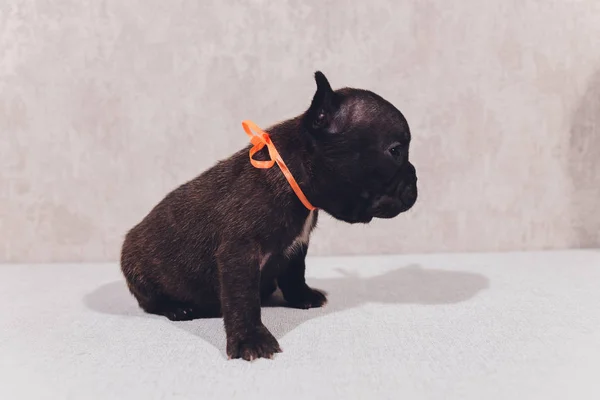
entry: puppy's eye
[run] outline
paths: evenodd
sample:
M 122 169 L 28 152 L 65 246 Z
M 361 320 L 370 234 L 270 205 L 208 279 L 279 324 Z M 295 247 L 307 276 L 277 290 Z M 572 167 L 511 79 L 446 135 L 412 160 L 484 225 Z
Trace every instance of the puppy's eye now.
M 404 147 L 400 144 L 395 144 L 389 148 L 388 152 L 395 158 L 401 157 L 400 156 L 402 152 L 402 147 Z

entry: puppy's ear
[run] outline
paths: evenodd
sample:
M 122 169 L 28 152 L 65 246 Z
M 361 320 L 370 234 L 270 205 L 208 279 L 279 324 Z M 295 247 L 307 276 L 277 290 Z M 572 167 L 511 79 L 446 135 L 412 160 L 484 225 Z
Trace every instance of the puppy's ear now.
M 336 95 L 325 76 L 322 72 L 318 71 L 314 74 L 317 87 L 317 89 L 310 106 L 305 115 L 304 121 L 306 128 L 310 131 L 315 132 L 326 131 L 329 126 L 338 107 Z

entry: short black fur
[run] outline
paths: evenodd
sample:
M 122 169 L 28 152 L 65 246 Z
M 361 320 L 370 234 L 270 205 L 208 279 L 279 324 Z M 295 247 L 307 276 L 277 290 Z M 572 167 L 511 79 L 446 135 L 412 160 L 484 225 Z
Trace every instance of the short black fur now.
M 121 267 L 131 292 L 145 311 L 165 316 L 173 321 L 224 316 L 228 357 L 249 360 L 261 357 L 269 358 L 281 350 L 277 341 L 261 322 L 261 303 L 279 287 L 290 306 L 303 309 L 323 306 L 327 300 L 324 294 L 307 286 L 304 276 L 309 234 L 316 224 L 318 211 L 309 211 L 299 200 L 278 168 L 256 169 L 248 161 L 248 147 L 169 193 L 147 216 L 126 235 L 121 254 Z M 351 223 L 368 223 L 373 218 L 391 218 L 411 208 L 417 199 L 416 172 L 409 160 L 410 131 L 404 116 L 390 103 L 370 91 L 347 88 L 333 91 L 327 79 L 320 71 L 315 76 L 317 90 L 307 111 L 299 116 L 276 125 L 266 130 L 311 204 L 336 218 Z M 263 150 L 254 157 L 265 161 L 267 153 Z

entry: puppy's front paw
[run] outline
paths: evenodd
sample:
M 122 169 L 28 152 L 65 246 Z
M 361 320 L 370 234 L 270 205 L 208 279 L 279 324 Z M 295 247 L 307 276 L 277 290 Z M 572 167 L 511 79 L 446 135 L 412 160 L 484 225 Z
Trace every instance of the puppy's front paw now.
M 258 358 L 272 358 L 275 353 L 280 353 L 281 351 L 280 347 L 276 339 L 264 326 L 260 326 L 254 331 L 241 338 L 228 339 L 227 348 L 228 357 L 231 359 L 241 358 L 247 361 L 251 361 Z
M 293 296 L 288 299 L 288 302 L 291 307 L 296 308 L 305 309 L 322 307 L 327 303 L 327 299 L 325 293 L 315 289 L 305 286 L 305 288 L 300 291 Z

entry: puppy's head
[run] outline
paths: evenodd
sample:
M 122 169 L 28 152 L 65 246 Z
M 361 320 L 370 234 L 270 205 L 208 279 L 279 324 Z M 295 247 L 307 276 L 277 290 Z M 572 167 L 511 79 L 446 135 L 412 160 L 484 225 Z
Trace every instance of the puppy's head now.
M 316 172 L 317 193 L 315 205 L 338 219 L 348 222 L 369 222 L 373 218 L 392 218 L 408 210 L 415 204 L 417 197 L 417 183 L 416 170 L 409 160 L 409 149 L 411 136 L 408 124 L 401 112 L 390 103 L 373 92 L 358 89 L 346 88 L 333 91 L 326 77 L 318 71 L 315 75 L 317 89 L 310 107 L 302 117 L 302 124 L 314 143 L 315 159 L 319 160 L 319 168 Z

